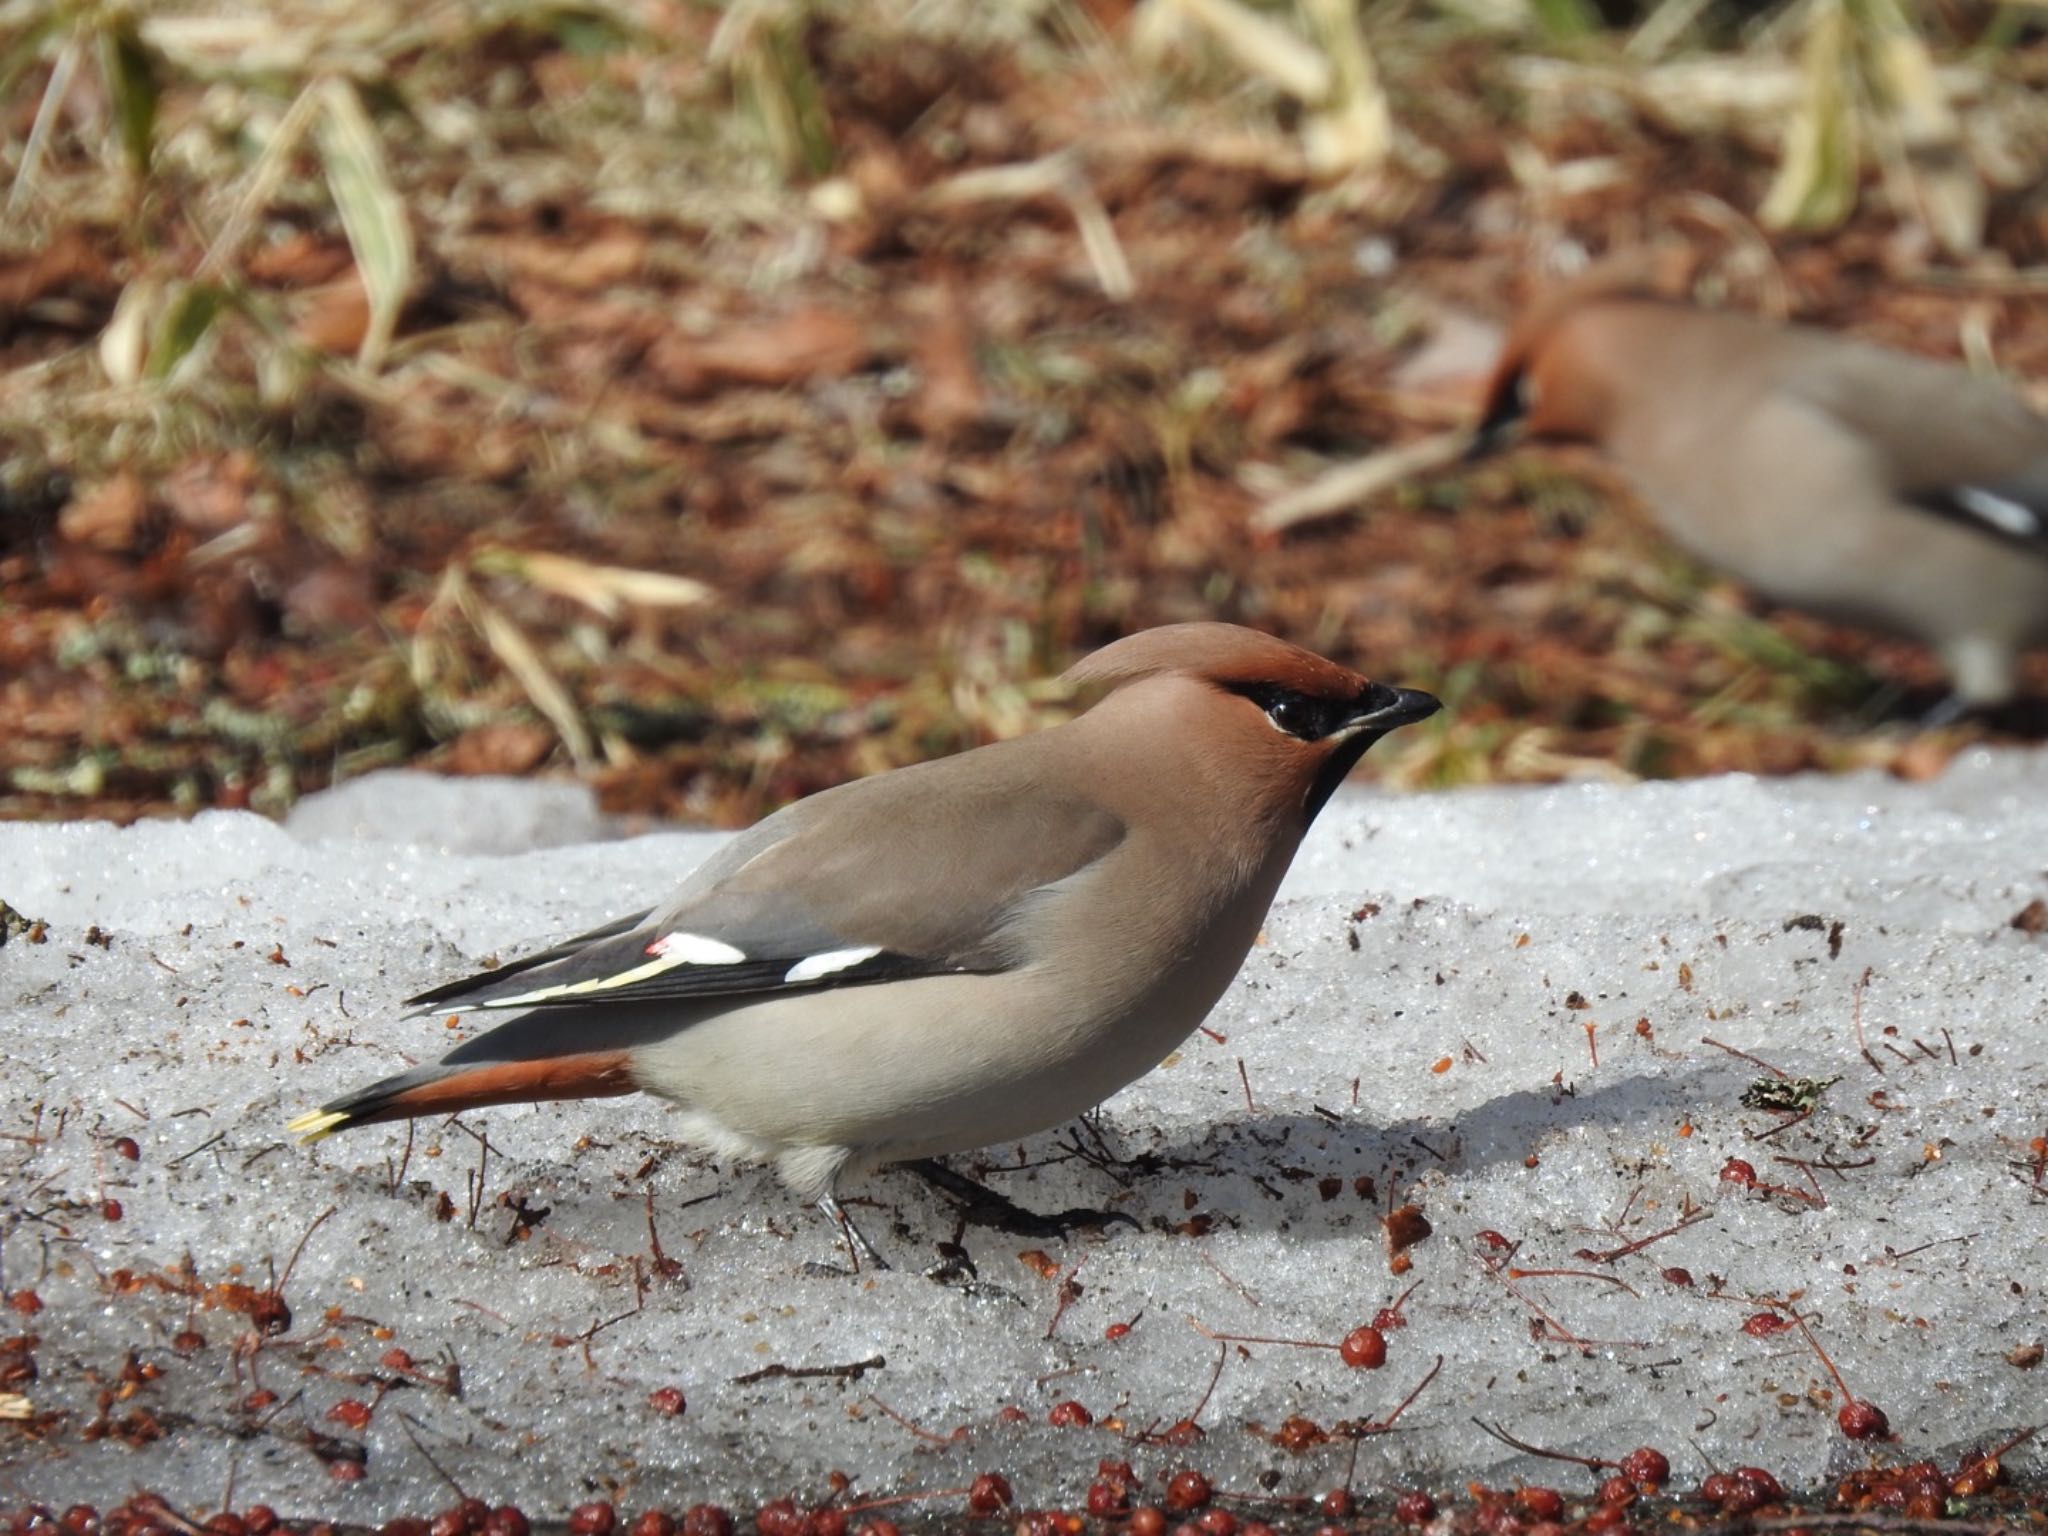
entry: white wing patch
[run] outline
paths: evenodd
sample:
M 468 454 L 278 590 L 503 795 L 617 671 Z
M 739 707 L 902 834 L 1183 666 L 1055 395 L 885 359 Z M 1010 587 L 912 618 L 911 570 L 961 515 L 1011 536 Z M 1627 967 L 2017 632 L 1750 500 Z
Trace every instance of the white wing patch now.
M 743 962 L 747 957 L 743 951 L 729 944 L 704 936 L 677 932 L 665 935 L 647 947 L 647 953 L 678 963 L 710 965 L 725 965 Z
M 799 961 L 786 972 L 783 980 L 785 984 L 792 985 L 813 981 L 860 964 L 880 953 L 880 946 L 862 946 L 827 952 L 807 957 Z
M 2007 534 L 2023 538 L 2034 538 L 2043 532 L 2042 519 L 2033 509 L 2009 498 L 1997 495 L 1976 486 L 1962 485 L 1954 488 L 1952 493 L 1955 503 L 1983 522 Z
M 574 983 L 545 987 L 513 996 L 493 999 L 481 1005 L 486 1008 L 524 1007 L 558 999 L 594 994 L 622 988 L 684 965 L 720 966 L 741 963 L 747 958 L 743 951 L 729 944 L 700 935 L 679 932 L 665 935 L 647 946 L 645 953 L 655 958 L 619 972 Z

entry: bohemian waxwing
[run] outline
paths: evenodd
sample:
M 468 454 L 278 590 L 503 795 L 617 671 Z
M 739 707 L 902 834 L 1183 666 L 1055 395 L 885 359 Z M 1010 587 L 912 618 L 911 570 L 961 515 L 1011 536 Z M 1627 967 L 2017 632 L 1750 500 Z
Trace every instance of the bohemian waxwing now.
M 1923 642 L 1936 652 L 1952 678 L 1952 712 L 2004 703 L 2014 695 L 2019 652 L 2048 641 L 2048 423 L 2006 385 L 1956 366 L 1797 326 L 1785 325 L 1583 283 L 1534 306 L 1515 324 L 1488 388 L 1476 447 L 1499 447 L 1519 425 L 1532 437 L 1595 443 L 1632 478 L 1662 529 L 1695 556 L 1730 573 L 1772 601 Z
M 667 902 L 492 971 L 443 985 L 410 1000 L 423 1009 L 520 1010 L 520 1015 L 426 1065 L 334 1100 L 291 1124 L 310 1141 L 344 1127 L 504 1103 L 652 1092 L 677 1105 L 679 1137 L 718 1155 L 772 1162 L 791 1191 L 821 1205 L 863 1249 L 833 1197 L 840 1179 L 875 1166 L 1012 1140 L 1074 1117 L 1148 1071 L 1198 1026 L 1237 972 L 1310 821 L 1365 751 L 1385 733 L 1438 710 L 1429 694 L 1386 686 L 1263 633 L 1220 623 L 1184 623 L 1137 633 L 1084 658 L 1065 679 L 1100 700 L 1058 727 L 828 789 L 777 812 L 735 838 L 690 875 Z

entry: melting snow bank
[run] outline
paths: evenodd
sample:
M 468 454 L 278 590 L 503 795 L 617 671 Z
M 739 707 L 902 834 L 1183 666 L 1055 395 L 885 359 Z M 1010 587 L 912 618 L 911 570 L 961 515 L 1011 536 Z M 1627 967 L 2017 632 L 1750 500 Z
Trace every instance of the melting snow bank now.
M 871 1497 L 1007 1474 L 1024 1503 L 1078 1505 L 1101 1457 L 1155 1474 L 1195 1461 L 1223 1488 L 1315 1493 L 1355 1471 L 1359 1487 L 1569 1475 L 1486 1436 L 1476 1417 L 1534 1443 L 1605 1458 L 1657 1444 L 1688 1487 L 1715 1464 L 1765 1464 L 1791 1486 L 1812 1485 L 1874 1454 L 1837 1430 L 1838 1389 L 1795 1312 L 1850 1386 L 1889 1415 L 1899 1460 L 1995 1441 L 2044 1415 L 2048 1225 L 2048 939 L 2012 922 L 2048 885 L 2048 755 L 1973 753 L 1930 786 L 1866 777 L 1344 798 L 1333 804 L 1213 1025 L 1098 1118 L 959 1165 L 1036 1210 L 1107 1206 L 1139 1222 L 1062 1242 L 957 1226 L 951 1202 L 900 1172 L 858 1190 L 894 1272 L 838 1276 L 835 1233 L 757 1170 L 716 1166 L 667 1142 L 668 1111 L 641 1098 L 493 1110 L 450 1124 L 370 1128 L 301 1150 L 283 1123 L 329 1095 L 443 1050 L 462 1027 L 399 1015 L 399 998 L 462 969 L 655 900 L 718 839 L 690 833 L 513 853 L 597 817 L 561 788 L 384 777 L 278 826 L 241 814 L 177 824 L 0 827 L 0 897 L 48 928 L 0 948 L 0 1280 L 16 1340 L 0 1340 L 0 1390 L 26 1396 L 26 1423 L 0 1423 L 0 1480 L 27 1499 L 117 1501 L 142 1486 L 199 1509 L 223 1496 L 367 1523 L 448 1503 L 448 1483 L 543 1514 L 603 1496 L 627 1506 L 821 1495 L 833 1468 Z M 1214 1333 L 1335 1345 L 1412 1287 L 1380 1369 L 1353 1368 L 1336 1348 L 1216 1342 Z M 1384 1216 L 1412 1204 L 1431 1229 L 1393 1274 Z M 1442 1367 L 1388 1432 L 1353 1441 L 1340 1431 L 1383 1422 L 1442 1356 Z M 1207 1433 L 1194 1451 L 1140 1440 L 1191 1417 Z M 967 1262 L 947 1285 L 920 1274 L 956 1236 Z M 1094 1425 L 1047 1422 L 1070 1399 Z

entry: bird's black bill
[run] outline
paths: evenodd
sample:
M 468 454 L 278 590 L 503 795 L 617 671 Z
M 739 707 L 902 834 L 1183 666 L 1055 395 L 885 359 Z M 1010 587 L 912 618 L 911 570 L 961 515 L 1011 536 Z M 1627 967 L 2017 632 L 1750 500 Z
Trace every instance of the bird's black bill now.
M 1365 727 L 1380 733 L 1423 720 L 1437 713 L 1442 707 L 1440 700 L 1425 692 L 1375 683 L 1359 701 L 1346 723 L 1347 728 Z

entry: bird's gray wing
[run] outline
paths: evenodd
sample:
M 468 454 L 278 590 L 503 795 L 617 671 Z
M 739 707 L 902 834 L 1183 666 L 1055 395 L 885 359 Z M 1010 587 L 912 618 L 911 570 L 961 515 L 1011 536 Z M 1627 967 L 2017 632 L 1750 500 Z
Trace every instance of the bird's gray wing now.
M 1084 870 L 1118 845 L 1126 831 L 1120 818 L 1083 797 L 1047 791 L 1024 777 L 1000 771 L 962 773 L 960 759 L 948 759 L 841 786 L 788 807 L 734 840 L 690 877 L 673 901 L 627 928 L 618 923 L 506 967 L 435 988 L 414 1001 L 440 1006 L 501 1009 L 760 994 L 950 972 L 1003 970 L 1023 961 L 1015 922 L 1035 893 Z
M 1856 433 L 1879 458 L 1885 476 L 1901 502 L 2027 553 L 2048 559 L 2048 420 L 2033 411 L 2017 392 L 1997 380 L 1973 375 L 1958 367 L 1868 347 L 1835 345 L 1823 366 L 1808 368 L 1796 392 Z

